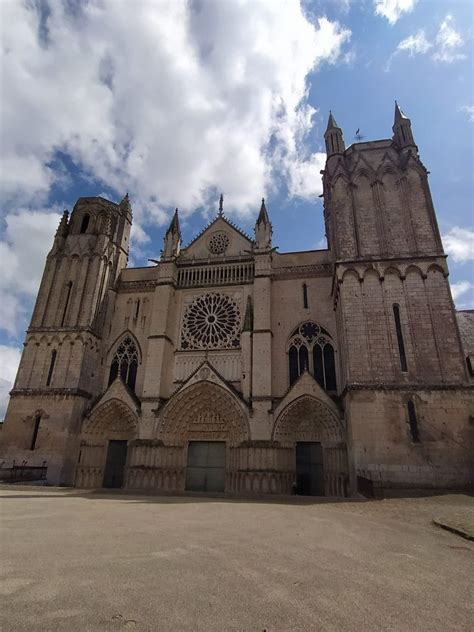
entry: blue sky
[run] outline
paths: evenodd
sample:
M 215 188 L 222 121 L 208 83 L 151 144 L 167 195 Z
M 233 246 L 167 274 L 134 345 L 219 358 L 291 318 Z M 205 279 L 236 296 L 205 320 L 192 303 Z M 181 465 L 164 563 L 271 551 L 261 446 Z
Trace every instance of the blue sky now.
M 215 214 L 219 192 L 225 192 L 225 212 L 245 230 L 251 233 L 263 194 L 274 226 L 274 242 L 282 251 L 318 248 L 323 242 L 320 169 L 325 165 L 323 135 L 330 108 L 344 132 L 346 146 L 353 142 L 358 127 L 366 139 L 390 138 L 395 98 L 410 118 L 421 157 L 430 174 L 431 188 L 450 267 L 453 292 L 458 308 L 474 308 L 473 252 L 474 248 L 474 170 L 473 3 L 467 1 L 367 0 L 302 1 L 256 0 L 145 2 L 94 0 L 35 1 L 5 0 L 0 4 L 2 56 L 1 148 L 0 289 L 0 410 L 14 377 L 46 255 L 62 208 L 71 208 L 79 196 L 103 195 L 117 202 L 128 190 L 134 211 L 131 258 L 133 265 L 146 265 L 147 258 L 159 256 L 164 231 L 175 206 L 179 206 L 185 243 Z

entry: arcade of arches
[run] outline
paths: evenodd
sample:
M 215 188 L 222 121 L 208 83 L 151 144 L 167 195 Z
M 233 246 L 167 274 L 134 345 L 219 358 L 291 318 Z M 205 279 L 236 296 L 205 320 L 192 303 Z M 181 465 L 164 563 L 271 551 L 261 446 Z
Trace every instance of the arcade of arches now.
M 275 421 L 271 440 L 254 440 L 250 435 L 247 405 L 226 387 L 207 380 L 210 370 L 205 368 L 201 370 L 202 379 L 176 393 L 159 412 L 152 439 L 137 438 L 137 416 L 126 404 L 114 399 L 95 409 L 84 424 L 81 437 L 81 450 L 75 485 L 83 487 L 120 486 L 133 490 L 226 492 L 237 493 L 262 493 L 346 496 L 349 492 L 349 476 L 344 424 L 325 403 L 311 396 L 303 396 L 286 406 Z

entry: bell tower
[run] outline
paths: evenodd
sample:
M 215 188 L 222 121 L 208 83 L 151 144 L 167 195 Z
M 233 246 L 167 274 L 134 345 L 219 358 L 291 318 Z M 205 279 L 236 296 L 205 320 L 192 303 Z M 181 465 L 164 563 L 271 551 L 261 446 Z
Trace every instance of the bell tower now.
M 428 181 L 428 172 L 420 159 L 409 119 L 396 103 L 392 138 L 356 143 L 341 151 L 340 139 L 342 135 L 331 114 L 325 136 L 328 153 L 323 178 L 324 212 L 327 233 L 334 260 L 333 298 L 342 355 L 343 401 L 354 444 L 355 463 L 360 470 L 376 469 L 375 478 L 382 480 L 391 476 L 392 466 L 405 467 L 406 463 L 417 463 L 426 468 L 426 480 L 417 481 L 424 486 L 433 474 L 433 464 L 441 466 L 442 445 L 449 423 L 439 413 L 439 406 L 456 411 L 456 398 L 461 399 L 468 380 L 448 279 L 448 269 L 439 233 Z M 452 427 L 452 434 L 465 432 L 460 425 Z M 421 453 L 419 444 L 429 437 Z M 452 443 L 450 449 L 457 449 L 458 444 Z M 460 463 L 465 456 L 460 452 Z
M 118 205 L 99 197 L 79 198 L 70 216 L 67 210 L 63 213 L 48 256 L 19 367 L 6 416 L 1 441 L 14 451 L 18 460 L 20 454 L 31 464 L 46 460 L 48 467 L 48 480 L 60 484 L 72 484 L 78 447 L 78 435 L 83 414 L 89 402 L 96 394 L 100 370 L 100 345 L 106 312 L 114 297 L 114 286 L 120 272 L 127 264 L 132 212 L 127 194 Z

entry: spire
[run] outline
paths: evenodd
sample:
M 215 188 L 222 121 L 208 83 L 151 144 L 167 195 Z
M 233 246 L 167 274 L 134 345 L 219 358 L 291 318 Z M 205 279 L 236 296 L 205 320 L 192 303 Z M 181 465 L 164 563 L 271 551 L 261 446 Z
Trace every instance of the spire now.
M 259 214 L 255 226 L 255 243 L 256 251 L 265 252 L 271 249 L 272 227 L 266 208 L 264 198 L 262 198 L 262 202 Z
M 345 150 L 345 146 L 342 131 L 338 125 L 331 111 L 330 110 L 326 132 L 324 134 L 327 158 L 335 154 L 342 154 Z
M 263 197 L 260 210 L 258 218 L 256 223 L 259 224 L 263 222 L 268 224 L 270 223 L 268 215 L 265 204 L 265 200 Z
M 178 208 L 176 208 L 173 216 L 164 238 L 164 248 L 162 252 L 162 259 L 170 259 L 177 256 L 179 254 L 181 242 L 181 234 L 179 222 Z
M 180 227 L 179 221 L 178 208 L 176 208 L 173 216 L 169 226 L 166 233 L 168 235 L 169 233 L 174 234 L 181 236 Z
M 122 199 L 119 205 L 121 209 L 128 213 L 130 213 L 131 216 L 132 214 L 132 210 L 128 193 L 128 191 Z
M 396 101 L 395 100 L 394 123 L 392 128 L 393 132 L 393 140 L 399 147 L 401 149 L 408 147 L 416 147 L 413 137 L 410 120 L 404 113 Z
M 394 121 L 394 125 L 398 122 L 403 119 L 409 120 L 408 118 L 403 112 L 398 104 L 396 100 L 395 101 L 395 106 Z
M 219 199 L 219 210 L 218 214 L 219 216 L 223 216 L 223 201 L 224 197 L 222 192 Z
M 331 110 L 330 109 L 329 116 L 326 131 L 326 132 L 330 130 L 331 129 L 340 129 L 336 122 Z

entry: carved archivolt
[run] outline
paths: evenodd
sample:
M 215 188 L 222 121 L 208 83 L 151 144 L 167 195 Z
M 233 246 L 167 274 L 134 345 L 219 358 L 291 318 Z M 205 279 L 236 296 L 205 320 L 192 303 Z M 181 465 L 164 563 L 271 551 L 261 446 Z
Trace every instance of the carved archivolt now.
M 83 427 L 82 434 L 85 438 L 94 436 L 106 439 L 122 439 L 126 440 L 135 438 L 137 434 L 137 418 L 131 409 L 124 403 L 116 399 L 112 399 L 97 408 L 85 422 Z
M 200 382 L 185 389 L 169 402 L 163 410 L 158 429 L 158 438 L 169 444 L 182 444 L 189 440 L 223 440 L 234 444 L 249 439 L 249 433 L 247 420 L 243 411 L 234 397 L 219 386 L 205 382 Z
M 343 422 L 323 403 L 311 396 L 302 396 L 290 404 L 282 411 L 275 424 L 273 434 L 273 440 L 288 444 L 298 441 L 312 441 L 324 444 L 335 444 L 345 442 L 345 433 Z

